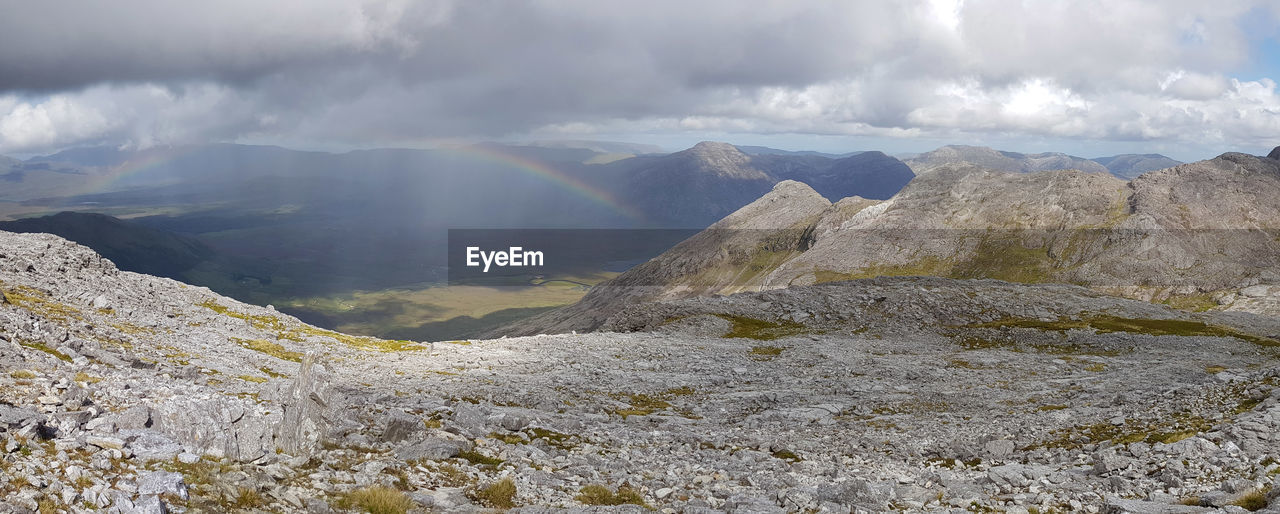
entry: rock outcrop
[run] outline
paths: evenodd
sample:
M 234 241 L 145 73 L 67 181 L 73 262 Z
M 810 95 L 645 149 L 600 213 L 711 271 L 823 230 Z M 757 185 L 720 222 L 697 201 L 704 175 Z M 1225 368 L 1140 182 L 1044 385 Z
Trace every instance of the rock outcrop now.
M 319 356 L 313 352 L 309 352 L 302 357 L 297 377 L 286 387 L 282 401 L 283 414 L 281 422 L 276 427 L 275 434 L 277 446 L 287 453 L 310 456 L 328 432 L 331 425 L 334 398 L 331 392 L 331 377 L 326 368 L 318 362 Z

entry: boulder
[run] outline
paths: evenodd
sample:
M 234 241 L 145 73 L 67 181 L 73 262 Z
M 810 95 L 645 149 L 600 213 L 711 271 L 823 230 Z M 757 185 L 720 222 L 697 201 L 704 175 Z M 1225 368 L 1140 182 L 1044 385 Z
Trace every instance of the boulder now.
M 138 495 L 160 495 L 167 494 L 184 500 L 188 499 L 188 490 L 183 475 L 177 472 L 157 471 L 144 473 L 138 480 Z
M 469 449 L 470 445 L 465 442 L 432 437 L 400 448 L 395 451 L 395 455 L 398 459 L 407 461 L 420 459 L 433 460 L 442 460 L 456 457 L 461 451 Z
M 182 451 L 181 445 L 168 436 L 152 430 L 127 431 L 128 447 L 138 459 L 168 461 L 178 456 Z
M 152 428 L 193 449 L 202 454 L 233 459 L 242 462 L 250 462 L 274 451 L 271 434 L 273 425 L 279 428 L 281 415 L 244 400 L 222 396 L 201 397 L 175 397 L 152 407 L 151 417 L 153 422 Z
M 416 434 L 424 429 L 425 426 L 419 418 L 404 413 L 394 412 L 387 416 L 385 426 L 381 436 L 381 441 L 392 443 L 403 441 L 411 438 Z
M 275 427 L 275 445 L 285 452 L 294 455 L 309 455 L 318 445 L 322 435 L 327 432 L 331 423 L 330 412 L 332 396 L 331 376 L 327 369 L 320 363 L 318 355 L 311 351 L 302 358 L 298 375 L 285 391 L 282 401 L 283 421 Z

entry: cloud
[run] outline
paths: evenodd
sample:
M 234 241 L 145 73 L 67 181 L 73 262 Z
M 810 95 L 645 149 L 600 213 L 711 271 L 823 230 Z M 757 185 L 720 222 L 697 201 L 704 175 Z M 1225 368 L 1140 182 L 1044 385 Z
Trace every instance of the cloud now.
M 1274 81 L 1234 78 L 1255 64 L 1258 17 L 1275 18 L 1275 8 L 1261 0 L 1209 5 L 1198 1 L 938 0 L 863 2 L 728 1 L 615 3 L 584 0 L 504 1 L 298 0 L 265 3 L 237 0 L 199 5 L 147 0 L 123 0 L 110 3 L 23 2 L 8 6 L 0 22 L 0 152 L 25 153 L 89 143 L 141 146 L 202 141 L 284 141 L 337 146 L 374 146 L 451 137 L 476 138 L 707 131 L 749 134 L 790 133 L 890 137 L 1025 137 L 1263 145 L 1280 127 Z

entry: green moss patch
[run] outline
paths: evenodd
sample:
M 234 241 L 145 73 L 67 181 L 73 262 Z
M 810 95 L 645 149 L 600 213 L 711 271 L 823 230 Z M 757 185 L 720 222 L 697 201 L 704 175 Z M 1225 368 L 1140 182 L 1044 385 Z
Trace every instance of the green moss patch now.
M 409 351 L 426 349 L 427 347 L 410 341 L 400 340 L 386 340 L 364 336 L 355 336 L 305 325 L 290 325 L 277 316 L 267 315 L 254 315 L 238 312 L 211 300 L 207 300 L 197 305 L 227 316 L 244 320 L 254 328 L 273 333 L 277 339 L 301 342 L 312 336 L 328 338 L 351 347 L 364 350 L 387 352 Z
M 266 354 L 279 359 L 295 362 L 300 362 L 303 354 L 299 352 L 288 351 L 283 346 L 278 343 L 259 339 L 255 340 L 232 338 L 232 340 L 242 347 L 251 350 Z
M 1243 332 L 1235 329 L 1193 320 L 1134 318 L 1127 318 L 1105 315 L 1099 315 L 1080 319 L 1061 318 L 1057 320 L 1048 321 L 1028 318 L 1007 318 L 995 321 L 968 325 L 967 328 L 992 328 L 997 329 L 1020 328 L 1064 332 L 1068 330 L 1091 330 L 1100 334 L 1124 332 L 1157 336 L 1193 336 L 1234 338 L 1265 346 L 1280 346 L 1280 341 Z
M 748 351 L 748 355 L 755 360 L 759 360 L 764 361 L 771 360 L 782 353 L 785 349 L 781 347 L 771 346 L 754 346 Z
M 731 322 L 732 326 L 731 330 L 722 337 L 727 338 L 746 338 L 758 340 L 773 340 L 805 333 L 806 329 L 803 325 L 789 321 L 772 322 L 748 317 L 729 315 L 717 315 Z
M 19 340 L 19 345 L 28 348 L 43 352 L 53 356 L 58 359 L 67 362 L 73 362 L 71 357 L 40 342 L 32 341 Z

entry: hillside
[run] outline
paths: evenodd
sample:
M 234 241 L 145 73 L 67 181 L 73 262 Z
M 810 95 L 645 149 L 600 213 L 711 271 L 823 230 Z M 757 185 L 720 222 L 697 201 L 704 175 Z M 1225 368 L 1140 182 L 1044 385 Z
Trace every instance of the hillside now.
M 912 278 L 886 278 L 637 305 L 610 318 L 608 326 L 626 332 L 426 343 L 356 337 L 314 328 L 273 310 L 240 303 L 175 281 L 122 271 L 87 249 L 51 235 L 0 233 L 0 421 L 6 452 L 0 474 L 5 506 L 15 510 L 156 512 L 247 511 L 358 512 L 380 505 L 394 512 L 469 512 L 517 506 L 524 511 L 601 508 L 755 512 L 1004 509 L 1200 512 L 1179 502 L 1220 508 L 1253 497 L 1265 503 L 1275 481 L 1272 434 L 1280 430 L 1280 356 L 1276 319 L 1229 313 L 1198 315 L 1073 287 Z M 821 208 L 823 200 L 788 183 L 773 198 Z

